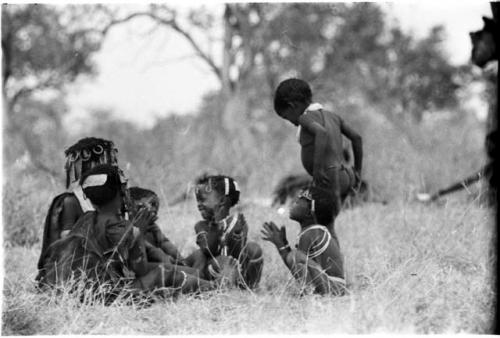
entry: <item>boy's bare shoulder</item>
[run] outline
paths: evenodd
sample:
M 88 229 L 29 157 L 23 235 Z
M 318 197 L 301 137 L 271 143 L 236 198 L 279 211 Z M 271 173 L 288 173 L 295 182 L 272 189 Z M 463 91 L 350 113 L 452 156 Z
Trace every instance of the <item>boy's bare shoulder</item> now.
M 324 109 L 322 110 L 325 117 L 329 116 L 329 117 L 338 121 L 342 121 L 343 120 L 341 116 L 337 113 L 331 110 L 326 110 Z

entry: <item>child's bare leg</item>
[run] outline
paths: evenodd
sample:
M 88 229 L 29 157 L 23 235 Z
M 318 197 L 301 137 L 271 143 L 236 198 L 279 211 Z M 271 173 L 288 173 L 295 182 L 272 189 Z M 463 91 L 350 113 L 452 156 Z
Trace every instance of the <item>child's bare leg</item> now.
M 314 288 L 315 293 L 322 294 L 331 294 L 340 295 L 344 293 L 345 289 L 345 285 L 340 282 L 334 281 L 325 273 L 319 264 L 309 258 L 301 251 L 297 250 L 295 254 L 295 262 L 296 270 L 295 275 L 301 286 L 302 291 L 309 286 L 315 287 Z
M 208 259 L 207 258 L 204 254 L 201 249 L 197 249 L 188 256 L 185 260 L 186 265 L 197 270 L 201 278 L 207 278 L 205 274 L 206 267 L 208 263 Z
M 199 278 L 203 278 L 200 273 L 200 270 L 196 269 L 197 268 L 181 265 L 171 264 L 167 263 L 169 264 L 164 264 L 164 266 L 166 269 L 170 269 L 176 272 L 180 272 L 182 271 L 186 273 Z
M 132 287 L 146 291 L 151 291 L 157 288 L 167 287 L 180 288 L 182 293 L 194 292 L 199 290 L 201 291 L 210 290 L 215 288 L 215 284 L 187 273 L 183 271 L 167 268 L 163 265 L 159 264 L 156 268 L 151 270 L 145 275 L 138 278 L 133 282 Z
M 314 270 L 309 268 L 312 262 L 302 251 L 298 250 L 297 249 L 294 253 L 294 265 L 293 274 L 299 283 L 301 291 L 301 293 L 304 293 L 308 287 L 314 287 L 315 291 L 324 294 L 326 289 L 322 280 L 317 278 L 317 274 Z
M 346 167 L 342 166 L 338 167 L 334 166 L 326 169 L 326 175 L 327 181 L 324 182 L 325 186 L 322 186 L 326 189 L 330 190 L 334 197 L 335 195 L 335 191 L 337 188 L 340 195 L 340 202 L 339 204 L 341 207 L 345 199 L 348 195 L 350 190 L 353 186 L 355 182 L 354 175 L 351 168 Z M 333 236 L 334 233 L 334 224 L 335 220 L 340 212 L 340 209 L 337 209 L 334 204 L 332 212 L 332 221 L 325 225 Z
M 245 283 L 248 287 L 252 289 L 258 286 L 259 281 L 260 282 L 263 265 L 263 254 L 262 249 L 257 243 L 253 242 L 248 242 L 244 248 L 241 254 L 240 259 L 241 273 Z
M 174 260 L 172 256 L 167 255 L 161 248 L 155 247 L 152 245 L 147 245 L 146 248 L 146 252 L 147 258 L 149 262 L 157 262 L 169 264 L 172 264 Z

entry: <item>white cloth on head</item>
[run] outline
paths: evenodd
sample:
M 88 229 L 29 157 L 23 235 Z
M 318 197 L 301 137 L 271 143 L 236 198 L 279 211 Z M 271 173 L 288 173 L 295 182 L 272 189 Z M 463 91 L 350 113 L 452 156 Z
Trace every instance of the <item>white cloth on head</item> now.
M 83 189 L 89 187 L 100 186 L 104 185 L 107 180 L 108 177 L 107 174 L 98 174 L 94 175 L 91 175 L 87 177 L 83 183 L 82 187 Z
M 305 112 L 307 113 L 309 111 L 315 111 L 323 109 L 323 108 L 322 104 L 318 103 L 312 103 L 306 108 Z

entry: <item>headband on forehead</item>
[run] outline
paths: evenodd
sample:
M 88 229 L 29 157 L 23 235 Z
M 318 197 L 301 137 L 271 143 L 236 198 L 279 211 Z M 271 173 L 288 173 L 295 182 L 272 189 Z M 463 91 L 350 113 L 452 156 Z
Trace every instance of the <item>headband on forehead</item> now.
M 229 180 L 226 176 L 224 179 L 224 185 L 225 187 L 224 194 L 227 195 L 229 194 L 230 187 L 229 186 Z
M 229 178 L 225 177 L 224 179 L 224 183 L 225 189 L 224 191 L 225 195 L 228 195 L 230 191 L 230 183 Z M 234 180 L 233 179 L 234 190 L 240 192 L 239 187 L 236 181 Z
M 101 186 L 105 184 L 107 180 L 108 176 L 107 174 L 98 174 L 94 175 L 91 175 L 87 177 L 83 183 L 82 188 L 84 189 L 88 187 Z

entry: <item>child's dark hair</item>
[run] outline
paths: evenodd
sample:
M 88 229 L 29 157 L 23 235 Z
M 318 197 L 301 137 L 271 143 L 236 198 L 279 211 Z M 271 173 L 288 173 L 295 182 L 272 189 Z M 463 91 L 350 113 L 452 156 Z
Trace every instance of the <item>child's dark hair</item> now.
M 333 216 L 333 197 L 332 193 L 328 190 L 316 187 L 309 188 L 312 199 L 314 200 L 314 211 L 316 219 L 319 224 L 327 226 L 332 220 Z
M 134 186 L 135 187 L 130 187 L 129 190 L 130 196 L 132 200 L 139 200 L 145 198 L 154 197 L 157 199 L 159 199 L 157 194 L 153 191 L 148 189 L 143 188 Z
M 120 189 L 121 183 L 118 167 L 107 164 L 102 164 L 94 167 L 85 173 L 83 175 L 80 180 L 80 185 L 83 187 L 83 191 L 94 205 L 101 206 L 111 201 L 116 195 Z M 90 176 L 98 175 L 102 175 L 102 174 L 107 176 L 106 181 L 100 185 L 96 185 L 86 186 L 87 180 Z
M 240 194 L 239 188 L 235 180 L 229 176 L 219 175 L 214 175 L 210 176 L 208 175 L 204 175 L 196 179 L 196 183 L 197 185 L 201 184 L 205 185 L 210 184 L 213 190 L 214 189 L 221 194 L 228 196 L 230 203 L 230 207 L 234 206 L 239 202 L 239 198 Z
M 290 102 L 303 102 L 309 104 L 312 100 L 312 93 L 311 89 L 309 85 L 306 81 L 294 78 L 290 78 L 281 82 L 278 86 L 275 93 L 274 102 L 274 109 L 278 112 L 288 107 Z

